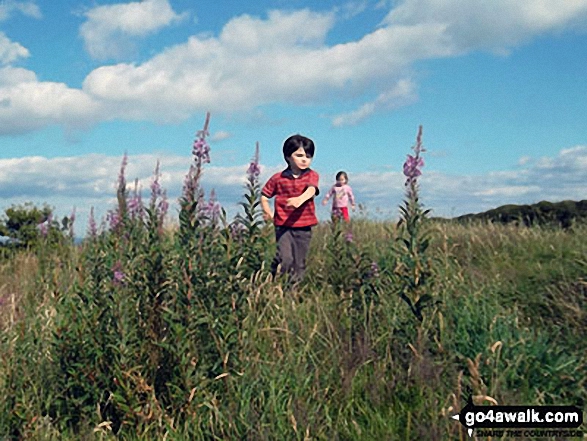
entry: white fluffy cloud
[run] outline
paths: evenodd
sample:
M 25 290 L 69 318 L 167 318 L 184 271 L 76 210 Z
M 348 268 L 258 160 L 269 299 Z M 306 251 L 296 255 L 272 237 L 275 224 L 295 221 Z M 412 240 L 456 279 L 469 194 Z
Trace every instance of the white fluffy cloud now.
M 51 198 L 55 196 L 84 199 L 102 199 L 114 196 L 122 158 L 97 154 L 84 155 L 86 156 L 47 158 L 38 156 L 7 159 L 0 159 L 0 198 L 22 197 L 34 199 Z M 191 160 L 190 156 L 144 154 L 129 157 L 125 175 L 129 189 L 134 188 L 136 178 L 140 188 L 148 190 L 157 162 L 160 161 L 161 182 L 172 197 L 179 197 L 186 174 L 190 168 Z M 202 182 L 203 186 L 209 189 L 216 188 L 216 192 L 232 195 L 235 191 L 240 191 L 245 182 L 247 165 L 224 167 L 210 165 L 206 167 Z
M 383 23 L 387 26 L 441 25 L 445 29 L 444 34 L 450 41 L 455 50 L 462 52 L 478 49 L 488 49 L 496 51 L 504 51 L 541 33 L 559 30 L 566 27 L 577 25 L 583 22 L 587 16 L 587 0 L 483 0 L 471 2 L 464 2 L 460 0 L 404 0 L 390 11 Z
M 0 5 L 0 21 L 3 21 L 7 19 L 15 12 L 19 12 L 27 16 L 35 18 L 41 18 L 42 14 L 39 8 L 35 2 L 29 1 L 4 0 Z
M 4 33 L 0 32 L 0 64 L 7 64 L 11 63 L 20 58 L 25 58 L 30 55 L 28 50 L 24 47 L 18 43 L 12 42 Z
M 382 109 L 388 110 L 409 104 L 417 99 L 415 91 L 416 85 L 409 79 L 404 79 L 397 82 L 395 86 L 389 90 L 380 94 L 375 100 L 364 104 L 354 111 L 335 116 L 332 120 L 333 127 L 339 127 L 356 125 L 374 113 Z
M 84 90 L 106 102 L 116 102 L 118 109 L 131 118 L 181 119 L 194 112 L 208 109 L 214 111 L 239 111 L 272 102 L 287 101 L 309 101 L 318 97 L 323 89 L 333 89 L 329 84 L 331 78 L 322 76 L 328 66 L 321 66 L 322 42 L 333 21 L 333 14 L 323 15 L 304 10 L 288 14 L 276 11 L 270 13 L 267 21 L 244 15 L 228 22 L 218 38 L 192 37 L 186 43 L 170 48 L 142 65 L 121 64 L 99 68 L 89 74 L 84 83 Z
M 548 200 L 553 202 L 566 199 L 583 200 L 587 192 L 587 146 L 578 146 L 573 148 L 561 150 L 556 157 L 538 158 L 527 166 L 518 166 L 512 171 L 493 172 L 478 176 L 448 175 L 424 169 L 424 173 L 420 180 L 422 201 L 437 216 L 451 216 L 482 211 L 508 203 L 521 204 Z M 90 206 L 95 206 L 97 215 L 102 216 L 115 205 L 115 188 L 122 158 L 95 154 L 86 156 L 57 158 L 31 157 L 0 160 L 0 194 L 2 209 L 14 203 L 32 201 L 39 205 L 46 202 L 55 207 L 60 215 L 68 215 L 74 205 L 80 214 L 87 216 Z M 400 171 L 352 173 L 351 182 L 358 202 L 366 206 L 371 214 L 394 218 L 398 213 L 398 206 L 404 196 L 404 177 Z M 166 156 L 160 158 L 153 154 L 130 156 L 126 173 L 129 190 L 133 188 L 136 177 L 146 197 L 157 161 L 161 159 L 162 184 L 173 203 L 179 197 L 190 160 L 187 156 Z M 233 214 L 238 210 L 236 203 L 241 200 L 248 163 L 232 167 L 205 166 L 202 183 L 208 194 L 214 188 L 220 202 Z M 271 174 L 282 169 L 282 165 L 262 167 L 261 181 L 265 182 Z M 328 209 L 319 205 L 320 217 L 328 218 Z M 401 164 L 395 164 L 393 170 L 401 170 Z M 327 184 L 323 184 L 322 194 L 325 194 Z
M 289 12 L 271 11 L 265 19 L 244 15 L 230 20 L 217 37 L 192 36 L 186 43 L 174 46 L 141 65 L 121 64 L 99 68 L 89 74 L 84 83 L 84 90 L 102 100 L 115 103 L 131 118 L 180 119 L 190 114 L 208 109 L 215 111 L 240 111 L 275 102 L 287 102 L 300 104 L 315 103 L 330 99 L 344 100 L 369 90 L 378 91 L 379 97 L 350 114 L 335 116 L 332 123 L 338 126 L 350 124 L 383 108 L 392 108 L 411 102 L 415 97 L 413 84 L 404 76 L 416 60 L 454 56 L 479 47 L 494 49 L 517 44 L 522 40 L 516 29 L 526 38 L 570 24 L 582 17 L 587 6 L 587 0 L 576 0 L 572 8 L 561 0 L 543 4 L 547 17 L 552 9 L 561 6 L 552 19 L 540 18 L 539 9 L 529 2 L 503 2 L 511 13 L 507 21 L 493 22 L 493 18 L 501 15 L 491 12 L 487 19 L 490 24 L 476 33 L 466 31 L 472 24 L 485 22 L 485 11 L 454 1 L 446 3 L 435 0 L 408 0 L 393 9 L 383 25 L 358 40 L 329 46 L 325 43 L 327 34 L 335 25 L 335 13 L 318 13 L 307 10 Z M 428 12 L 418 15 L 420 3 L 440 12 L 438 17 Z M 540 20 L 540 26 L 533 24 L 533 20 Z
M 143 0 L 145 1 L 99 6 L 94 8 L 85 13 L 87 20 L 80 28 L 80 33 L 85 43 L 85 47 L 93 58 L 100 59 L 117 58 L 126 54 L 132 46 L 134 38 L 148 35 L 185 18 L 185 14 L 178 14 L 174 12 L 168 0 Z
M 35 130 L 51 124 L 61 124 L 71 128 L 78 128 L 86 126 L 100 119 L 106 119 L 100 104 L 89 95 L 81 90 L 70 88 L 65 83 L 47 82 L 39 82 L 34 72 L 21 68 L 7 66 L 0 69 L 0 135 L 8 135 L 22 133 Z
M 455 56 L 477 49 L 503 51 L 542 33 L 555 31 L 584 22 L 587 15 L 587 0 L 488 0 L 470 3 L 454 0 L 406 0 L 393 3 L 388 15 L 378 28 L 354 41 L 331 45 L 326 43 L 328 34 L 336 25 L 338 10 L 317 13 L 307 9 L 294 11 L 272 11 L 264 18 L 242 15 L 229 20 L 217 36 L 193 35 L 185 42 L 170 47 L 141 64 L 125 63 L 101 66 L 88 74 L 81 89 L 71 88 L 64 84 L 40 82 L 28 71 L 19 85 L 14 75 L 8 83 L 0 81 L 0 133 L 15 133 L 38 129 L 51 123 L 77 127 L 114 118 L 163 122 L 175 122 L 208 110 L 218 113 L 251 111 L 263 105 L 275 103 L 309 104 L 333 101 L 350 102 L 366 92 L 374 97 L 350 112 L 332 117 L 332 124 L 338 127 L 357 123 L 374 113 L 408 104 L 416 99 L 416 85 L 409 79 L 414 62 L 425 59 Z M 97 56 L 112 56 L 111 50 L 118 50 L 117 42 L 145 35 L 182 18 L 181 14 L 174 12 L 167 0 L 146 0 L 97 7 L 86 13 L 87 22 L 80 28 L 88 49 Z M 26 49 L 0 36 L 0 59 L 7 61 L 27 55 Z M 18 72 L 11 70 L 0 75 L 6 77 Z
M 210 140 L 214 142 L 219 142 L 228 139 L 232 137 L 232 134 L 226 131 L 218 131 L 211 135 Z

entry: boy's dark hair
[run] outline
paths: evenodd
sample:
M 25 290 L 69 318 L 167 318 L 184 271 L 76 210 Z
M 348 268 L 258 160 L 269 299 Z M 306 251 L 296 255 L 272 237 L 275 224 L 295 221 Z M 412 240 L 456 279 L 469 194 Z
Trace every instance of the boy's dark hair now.
M 339 171 L 336 175 L 336 180 L 337 180 L 343 176 L 348 183 L 348 177 L 347 173 L 343 171 Z
M 314 142 L 310 139 L 301 135 L 297 134 L 291 136 L 285 140 L 283 147 L 283 153 L 285 160 L 289 157 L 302 146 L 305 152 L 308 157 L 313 157 L 314 155 L 315 147 Z

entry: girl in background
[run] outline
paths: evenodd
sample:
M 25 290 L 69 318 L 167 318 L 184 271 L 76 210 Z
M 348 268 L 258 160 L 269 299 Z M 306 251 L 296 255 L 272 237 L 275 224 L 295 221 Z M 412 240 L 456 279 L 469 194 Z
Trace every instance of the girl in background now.
M 343 218 L 346 222 L 350 222 L 348 207 L 349 201 L 353 210 L 355 210 L 355 201 L 352 189 L 348 184 L 348 177 L 347 173 L 343 171 L 339 171 L 336 175 L 336 184 L 331 187 L 322 202 L 325 206 L 330 198 L 333 197 L 331 217 L 333 221 Z

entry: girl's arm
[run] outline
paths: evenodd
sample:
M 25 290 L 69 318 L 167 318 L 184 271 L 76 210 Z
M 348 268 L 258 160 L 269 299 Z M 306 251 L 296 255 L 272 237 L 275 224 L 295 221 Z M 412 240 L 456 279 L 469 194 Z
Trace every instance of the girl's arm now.
M 355 200 L 353 192 L 351 187 L 347 185 L 347 192 L 349 199 L 351 203 L 352 208 L 355 209 Z
M 327 193 L 324 198 L 322 202 L 323 205 L 326 205 L 331 196 L 333 195 L 334 191 L 334 187 L 331 187 L 331 188 Z

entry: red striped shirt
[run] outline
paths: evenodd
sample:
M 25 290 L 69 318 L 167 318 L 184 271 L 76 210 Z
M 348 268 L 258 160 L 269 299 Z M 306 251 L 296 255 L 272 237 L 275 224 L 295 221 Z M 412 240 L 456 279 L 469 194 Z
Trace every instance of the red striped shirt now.
M 300 196 L 308 187 L 312 186 L 316 188 L 316 197 L 319 193 L 318 185 L 319 181 L 319 174 L 310 169 L 305 169 L 297 179 L 294 176 L 289 168 L 281 172 L 274 174 L 267 182 L 262 190 L 262 194 L 268 198 L 275 196 L 274 223 L 277 226 L 283 226 L 295 228 L 313 226 L 318 223 L 315 211 L 314 197 L 310 199 L 297 208 L 285 206 L 289 198 Z

